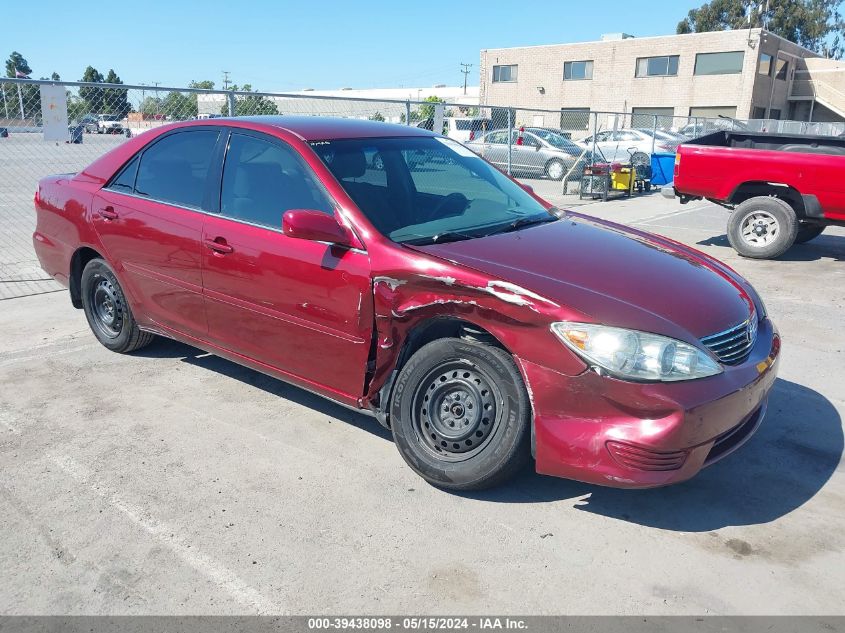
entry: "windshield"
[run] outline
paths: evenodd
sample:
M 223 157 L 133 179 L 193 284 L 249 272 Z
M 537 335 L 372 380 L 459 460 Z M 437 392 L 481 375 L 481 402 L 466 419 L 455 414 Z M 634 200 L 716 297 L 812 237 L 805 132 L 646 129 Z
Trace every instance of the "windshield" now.
M 562 149 L 570 153 L 580 153 L 581 149 L 574 143 L 560 134 L 548 130 L 538 129 L 532 129 L 531 132 L 556 148 Z
M 115 115 L 101 115 L 101 120 L 106 121 L 119 121 L 119 117 Z
M 311 145 L 355 203 L 382 234 L 399 243 L 430 243 L 474 238 L 557 218 L 522 188 L 468 149 L 451 139 L 439 137 L 400 137 L 388 138 L 347 139 L 315 142 Z

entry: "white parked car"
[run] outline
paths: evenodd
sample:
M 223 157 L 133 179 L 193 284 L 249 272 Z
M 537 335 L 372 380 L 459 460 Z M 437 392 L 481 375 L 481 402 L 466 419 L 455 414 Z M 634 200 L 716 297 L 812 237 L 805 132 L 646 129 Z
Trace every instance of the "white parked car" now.
M 487 132 L 493 129 L 492 123 L 492 119 L 480 117 L 444 117 L 445 136 L 461 142 L 466 142 L 475 140 Z
M 123 125 L 120 117 L 116 115 L 101 114 L 97 115 L 96 128 L 96 133 L 101 134 L 119 134 L 123 132 Z
M 595 144 L 609 161 L 627 161 L 632 153 L 636 151 L 645 153 L 649 155 L 653 152 L 658 153 L 674 153 L 682 140 L 671 132 L 655 131 L 644 128 L 628 128 L 614 131 L 610 130 L 596 133 Z M 586 147 L 593 147 L 593 137 L 589 136 L 580 143 Z

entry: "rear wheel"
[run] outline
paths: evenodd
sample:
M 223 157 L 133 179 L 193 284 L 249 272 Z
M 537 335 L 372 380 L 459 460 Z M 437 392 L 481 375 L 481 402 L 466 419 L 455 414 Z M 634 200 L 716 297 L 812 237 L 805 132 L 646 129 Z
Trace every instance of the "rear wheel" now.
M 740 254 L 746 257 L 764 259 L 775 258 L 786 252 L 796 240 L 799 228 L 797 217 L 790 205 L 781 199 L 767 196 L 759 196 L 744 201 L 732 212 L 728 221 L 727 234 L 731 246 Z
M 806 224 L 808 225 L 801 225 L 798 230 L 797 236 L 795 240 L 796 243 L 804 243 L 812 240 L 822 234 L 826 227 L 825 226 Z
M 134 318 L 118 281 L 112 270 L 104 260 L 96 258 L 88 262 L 83 271 L 80 285 L 83 308 L 90 327 L 99 342 L 109 349 L 119 353 L 129 353 L 147 345 L 153 340 L 154 335 L 141 331 Z
M 416 352 L 402 369 L 397 379 L 391 403 L 391 423 L 395 442 L 402 456 L 411 468 L 430 483 L 446 489 L 470 490 L 490 487 L 512 477 L 530 458 L 530 402 L 520 374 L 511 356 L 500 348 L 480 343 L 450 338 L 433 341 Z

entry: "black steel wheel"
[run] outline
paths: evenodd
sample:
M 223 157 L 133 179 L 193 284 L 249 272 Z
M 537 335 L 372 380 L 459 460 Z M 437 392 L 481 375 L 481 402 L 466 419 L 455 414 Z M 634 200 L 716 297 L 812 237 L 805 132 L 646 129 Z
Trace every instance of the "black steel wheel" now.
M 398 449 L 411 468 L 432 484 L 446 489 L 465 490 L 486 488 L 497 484 L 513 475 L 530 457 L 530 402 L 520 374 L 511 356 L 501 348 L 473 341 L 449 338 L 434 341 L 420 348 L 407 362 L 398 375 L 391 400 L 391 426 Z
M 133 316 L 123 291 L 114 273 L 104 260 L 96 258 L 87 263 L 82 273 L 80 284 L 83 308 L 90 327 L 95 336 L 104 346 L 113 351 L 123 353 L 131 352 L 147 345 L 153 340 L 154 335 L 141 331 Z
M 124 310 L 123 299 L 118 293 L 110 278 L 97 271 L 93 277 L 88 289 L 90 295 L 88 299 L 91 305 L 94 316 L 94 323 L 100 334 L 110 339 L 116 338 L 120 335 L 124 322 Z
M 497 387 L 487 374 L 467 361 L 455 360 L 441 363 L 432 369 L 419 384 L 415 392 L 412 412 L 416 439 L 439 459 L 454 461 L 469 459 L 483 449 L 494 434 L 499 421 L 497 414 L 497 403 L 503 399 Z

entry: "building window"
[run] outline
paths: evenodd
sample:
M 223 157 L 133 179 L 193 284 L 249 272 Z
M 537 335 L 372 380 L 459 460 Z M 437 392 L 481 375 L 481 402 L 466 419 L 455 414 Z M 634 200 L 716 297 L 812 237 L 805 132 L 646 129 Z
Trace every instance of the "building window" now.
M 789 65 L 787 61 L 783 59 L 778 58 L 776 61 L 775 70 L 775 78 L 781 80 L 786 80 L 787 78 Z
M 689 111 L 689 116 L 693 117 L 714 118 L 723 117 L 736 118 L 737 110 L 736 106 L 704 106 L 702 107 L 691 107 Z
M 741 73 L 744 61 L 744 52 L 740 51 L 733 52 L 701 53 L 696 55 L 694 75 L 707 75 L 734 74 Z
M 584 80 L 593 78 L 593 60 L 585 60 L 583 61 L 573 61 L 564 63 L 564 80 Z
M 772 67 L 772 62 L 773 58 L 772 55 L 761 53 L 759 66 L 758 70 L 758 74 L 766 76 L 770 76 Z
M 752 119 L 766 119 L 766 107 L 762 106 L 754 106 L 752 114 Z
M 781 118 L 781 110 L 779 109 L 771 109 L 769 119 L 776 120 L 780 120 Z
M 517 82 L 517 77 L 518 65 L 493 65 L 493 82 Z
M 636 128 L 646 128 L 650 129 L 655 128 L 655 123 L 657 129 L 669 129 L 673 127 L 674 119 L 674 107 L 633 107 L 631 114 L 631 127 Z
M 589 129 L 590 115 L 590 108 L 561 108 L 560 130 L 585 130 Z
M 665 76 L 676 76 L 678 73 L 679 56 L 660 56 L 658 57 L 638 58 L 636 64 L 636 77 Z

